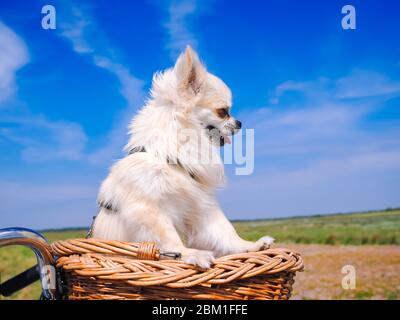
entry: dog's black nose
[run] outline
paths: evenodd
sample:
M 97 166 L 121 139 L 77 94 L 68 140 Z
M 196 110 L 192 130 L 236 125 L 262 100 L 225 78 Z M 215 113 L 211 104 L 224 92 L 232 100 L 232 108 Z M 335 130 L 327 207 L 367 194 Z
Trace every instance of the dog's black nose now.
M 242 125 L 241 121 L 237 120 L 235 120 L 236 127 L 239 129 L 241 129 Z

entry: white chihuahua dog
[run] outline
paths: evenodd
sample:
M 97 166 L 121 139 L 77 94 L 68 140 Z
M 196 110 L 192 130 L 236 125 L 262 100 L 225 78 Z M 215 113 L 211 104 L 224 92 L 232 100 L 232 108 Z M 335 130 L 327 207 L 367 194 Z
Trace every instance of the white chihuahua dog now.
M 93 225 L 92 236 L 98 238 L 134 242 L 156 242 L 163 252 L 178 252 L 181 259 L 187 263 L 207 269 L 215 257 L 228 254 L 251 251 L 257 251 L 270 246 L 275 239 L 267 236 L 253 242 L 241 239 L 222 211 L 214 194 L 216 188 L 224 184 L 224 170 L 218 147 L 230 142 L 229 137 L 241 128 L 241 123 L 233 118 L 230 113 L 232 103 L 230 90 L 222 80 L 209 73 L 192 48 L 188 47 L 179 57 L 174 67 L 163 72 L 154 74 L 150 99 L 130 124 L 130 139 L 126 147 L 128 155 L 113 166 L 109 175 L 102 184 L 98 198 L 100 211 Z

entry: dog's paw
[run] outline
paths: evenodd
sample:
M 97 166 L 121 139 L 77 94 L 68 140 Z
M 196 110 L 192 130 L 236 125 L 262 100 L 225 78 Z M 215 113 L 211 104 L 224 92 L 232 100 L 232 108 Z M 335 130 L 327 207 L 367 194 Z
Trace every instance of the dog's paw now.
M 256 243 L 258 250 L 262 250 L 270 248 L 273 243 L 274 245 L 275 240 L 274 238 L 267 236 L 263 236 L 265 237 L 260 238 Z
M 181 260 L 189 264 L 191 264 L 205 269 L 210 267 L 214 260 L 214 257 L 213 252 L 209 251 L 192 249 L 186 249 L 182 254 Z

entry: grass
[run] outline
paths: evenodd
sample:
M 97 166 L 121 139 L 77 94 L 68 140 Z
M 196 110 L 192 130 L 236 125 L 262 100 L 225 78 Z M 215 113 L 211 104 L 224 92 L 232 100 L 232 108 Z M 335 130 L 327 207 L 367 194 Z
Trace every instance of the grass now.
M 388 300 L 399 300 L 400 298 L 400 289 L 395 290 L 397 291 L 387 291 L 385 297 Z
M 21 246 L 10 246 L 8 247 L 0 248 L 0 283 L 14 276 L 36 264 L 36 259 L 33 253 L 29 248 Z M 55 231 L 43 233 L 50 242 L 67 239 L 84 237 L 86 233 L 85 229 L 75 231 L 61 231 L 59 232 Z M 19 291 L 12 296 L 6 299 L 39 299 L 41 290 L 39 282 L 35 282 L 34 284 Z M 0 299 L 2 299 L 1 295 Z
M 384 211 L 363 213 L 341 214 L 322 216 L 302 217 L 287 219 L 264 220 L 235 222 L 234 224 L 239 233 L 250 240 L 256 240 L 261 236 L 266 235 L 270 235 L 274 237 L 280 242 L 313 244 L 338 244 L 351 245 L 376 244 L 380 245 L 389 244 L 395 245 L 400 243 L 400 210 L 390 210 Z
M 374 293 L 370 290 L 366 291 L 360 291 L 355 293 L 355 296 L 357 300 L 367 300 L 372 298 L 374 294 L 372 294 Z
M 235 221 L 234 225 L 240 235 L 249 240 L 256 240 L 260 237 L 266 235 L 272 236 L 280 243 L 286 243 L 344 245 L 356 245 L 375 244 L 379 245 L 392 244 L 400 244 L 400 210 L 390 210 L 386 211 L 318 216 L 283 219 L 248 221 Z M 27 269 L 35 264 L 35 258 L 30 249 L 18 246 L 0 248 L 0 282 L 5 280 Z M 44 232 L 44 234 L 50 242 L 64 239 L 84 237 L 87 230 L 65 230 Z M 12 295 L 11 299 L 37 299 L 40 294 L 40 287 L 38 282 Z M 387 292 L 387 299 L 398 298 L 399 294 L 397 291 Z M 368 293 L 359 293 L 359 299 L 368 298 Z

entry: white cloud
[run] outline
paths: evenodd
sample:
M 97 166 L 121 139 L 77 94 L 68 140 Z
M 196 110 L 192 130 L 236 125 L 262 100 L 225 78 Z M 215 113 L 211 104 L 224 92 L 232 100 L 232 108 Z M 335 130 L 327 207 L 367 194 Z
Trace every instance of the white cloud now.
M 2 124 L 0 131 L 1 136 L 9 140 L 22 146 L 22 159 L 27 162 L 44 162 L 56 160 L 80 160 L 83 155 L 87 140 L 87 136 L 82 128 L 79 124 L 65 121 L 50 121 L 41 115 L 26 115 L 18 114 L 18 116 L 0 116 L 0 121 Z
M 251 177 L 231 177 L 228 188 L 221 196 L 225 207 L 232 217 L 242 217 L 248 212 L 250 217 L 274 216 L 372 209 L 399 205 L 400 189 L 394 186 L 400 175 L 400 121 L 391 118 L 389 124 L 383 119 L 370 121 L 370 115 L 384 108 L 386 102 L 392 98 L 400 95 L 397 82 L 384 75 L 369 71 L 359 70 L 336 80 L 320 78 L 313 81 L 299 82 L 289 81 L 277 86 L 271 99 L 275 102 L 274 107 L 265 107 L 249 113 L 244 113 L 239 116 L 245 127 L 255 129 L 255 171 Z M 296 95 L 291 99 L 291 90 L 302 95 L 301 99 Z
M 84 153 L 88 138 L 80 124 L 66 121 L 52 121 L 41 115 L 33 114 L 26 110 L 15 110 L 11 113 L 1 115 L 0 120 L 3 124 L 0 134 L 1 136 L 22 146 L 22 159 L 31 162 L 42 162 L 58 160 L 70 160 L 74 161 L 83 159 L 92 163 L 108 163 L 120 153 L 126 141 L 126 133 L 128 124 L 134 112 L 143 102 L 144 93 L 142 89 L 143 81 L 134 76 L 126 67 L 115 58 L 115 54 L 107 39 L 90 15 L 80 7 L 72 7 L 62 11 L 63 13 L 70 11 L 61 21 L 59 29 L 62 36 L 70 41 L 75 52 L 87 55 L 93 64 L 113 74 L 120 84 L 120 92 L 127 102 L 126 108 L 115 117 L 113 128 L 106 136 L 98 149 L 91 153 Z M 0 22 L 0 105 L 16 93 L 16 71 L 28 62 L 28 52 L 24 41 L 11 29 Z
M 339 145 L 346 141 L 355 134 L 357 129 L 357 124 L 368 111 L 368 106 L 353 106 L 353 108 L 343 104 L 332 103 L 324 105 L 289 109 L 281 108 L 267 108 L 261 109 L 253 114 L 242 115 L 240 118 L 247 127 L 254 128 L 255 132 L 256 146 L 256 154 L 260 156 L 290 154 L 302 154 L 312 152 L 320 152 L 332 147 L 332 145 Z
M 348 155 L 349 156 L 333 159 L 323 159 L 316 162 L 304 164 L 300 161 L 297 168 L 288 169 L 270 166 L 264 169 L 259 167 L 252 176 L 232 177 L 229 182 L 227 190 L 224 190 L 220 196 L 223 207 L 230 218 L 266 218 L 288 216 L 357 211 L 398 207 L 399 203 L 400 191 L 397 186 L 400 178 L 400 151 L 398 150 Z M 286 157 L 282 156 L 281 162 L 289 161 Z
M 392 80 L 386 75 L 370 70 L 354 69 L 351 73 L 338 79 L 330 79 L 325 77 L 321 77 L 315 80 L 302 82 L 296 81 L 287 81 L 277 86 L 271 98 L 272 104 L 278 104 L 282 97 L 289 92 L 297 92 L 301 93 L 306 97 L 318 103 L 328 99 L 331 101 L 336 100 L 358 99 L 373 98 L 389 98 L 393 96 L 400 95 L 400 82 Z
M 86 32 L 87 28 L 91 27 L 91 22 L 87 20 L 87 19 L 79 9 L 75 7 L 71 7 L 71 14 L 73 18 L 69 21 L 65 21 L 61 22 L 60 26 L 61 30 L 62 37 L 63 36 L 71 41 L 74 51 L 81 53 L 91 53 L 95 50 L 89 45 L 86 40 Z
M 1 218 L 1 223 L 4 227 L 12 224 L 34 228 L 88 225 L 96 211 L 96 195 L 100 179 L 99 175 L 104 176 L 103 166 L 97 168 L 88 175 L 92 168 L 91 163 L 109 163 L 122 149 L 126 139 L 127 124 L 136 108 L 141 104 L 143 97 L 142 87 L 143 82 L 132 74 L 117 58 L 106 38 L 92 18 L 79 8 L 73 8 L 71 16 L 61 20 L 59 27 L 60 35 L 69 40 L 75 52 L 89 58 L 90 62 L 115 76 L 120 85 L 120 92 L 127 102 L 126 108 L 115 117 L 113 128 L 100 143 L 101 147 L 89 154 L 86 149 L 88 139 L 81 125 L 66 121 L 55 121 L 48 119 L 45 115 L 33 114 L 21 101 L 18 105 L 23 107 L 9 112 L 1 112 L 0 117 L 0 137 L 23 147 L 21 154 L 24 161 L 35 163 L 35 168 L 40 172 L 46 172 L 45 178 L 49 180 L 46 163 L 52 161 L 60 161 L 64 160 L 79 161 L 79 170 L 73 169 L 67 173 L 63 168 L 58 170 L 53 182 L 36 181 L 36 177 L 32 178 L 33 173 L 27 169 L 28 176 L 19 176 L 18 172 L 13 173 L 13 179 L 6 181 L 0 181 L 0 188 L 2 192 L 0 197 L 6 216 Z M 13 53 L 7 52 L 7 58 L 11 57 Z M 81 178 L 75 178 L 78 173 Z M 21 39 L 19 44 L 24 45 Z
M 16 72 L 29 61 L 29 55 L 25 44 L 16 33 L 0 21 L 0 106 L 11 97 L 12 97 L 16 90 Z
M 188 21 L 189 17 L 195 13 L 198 6 L 198 2 L 194 0 L 187 1 L 171 1 L 168 7 L 167 6 L 168 16 L 167 21 L 163 24 L 168 34 L 168 41 L 166 46 L 169 52 L 172 59 L 176 59 L 180 52 L 188 45 L 195 47 L 197 47 L 197 41 L 193 33 L 189 29 Z
M 32 114 L 21 106 L 24 104 L 18 103 L 18 107 L 3 109 L 0 115 L 0 137 L 18 144 L 22 146 L 22 159 L 28 162 L 41 162 L 64 159 L 69 160 L 77 160 L 81 158 L 86 142 L 87 138 L 83 130 L 79 124 L 63 121 L 51 121 L 42 115 Z M 27 47 L 24 41 L 10 28 L 0 22 L 0 105 L 16 94 L 16 71 L 29 62 L 29 55 Z
M 110 58 L 98 55 L 94 55 L 93 60 L 95 65 L 108 71 L 115 75 L 120 83 L 121 87 L 120 92 L 127 102 L 129 107 L 132 108 L 137 107 L 140 102 L 141 104 L 144 94 L 142 89 L 143 81 L 132 75 L 130 71 L 120 63 L 114 61 Z
M 385 75 L 373 71 L 356 69 L 351 74 L 336 81 L 336 97 L 340 99 L 363 98 L 376 97 L 383 96 L 400 95 L 400 82 L 394 81 Z
M 344 150 L 365 150 L 367 145 L 371 147 L 389 145 L 398 131 L 391 126 L 378 132 L 365 129 L 362 125 L 363 121 L 372 113 L 377 111 L 390 99 L 400 95 L 400 83 L 391 79 L 384 75 L 370 71 L 358 70 L 336 80 L 320 77 L 314 81 L 300 82 L 288 81 L 277 86 L 271 100 L 275 102 L 273 107 L 262 108 L 253 113 L 241 115 L 245 123 L 254 128 L 258 139 L 257 153 L 264 155 L 293 154 L 303 154 L 312 152 L 321 153 L 344 152 Z M 290 96 L 292 90 L 303 95 L 303 99 L 296 98 L 290 101 L 290 105 L 286 106 L 285 97 Z
M 60 25 L 62 36 L 70 41 L 75 52 L 86 55 L 90 58 L 93 64 L 113 74 L 120 83 L 120 92 L 127 102 L 126 108 L 113 119 L 114 124 L 103 143 L 103 146 L 91 153 L 86 155 L 87 159 L 90 163 L 108 163 L 118 155 L 119 155 L 127 138 L 126 133 L 128 124 L 132 117 L 134 112 L 143 102 L 145 94 L 143 90 L 143 86 L 144 82 L 132 74 L 129 69 L 117 60 L 113 51 L 110 47 L 109 42 L 88 12 L 79 7 L 73 7 L 68 21 Z
M 180 53 L 184 50 L 187 45 L 190 45 L 196 49 L 198 49 L 198 42 L 197 35 L 194 33 L 192 23 L 194 17 L 208 8 L 210 3 L 210 0 L 172 0 L 161 2 L 152 0 L 151 2 L 156 6 L 161 9 L 166 16 L 162 25 L 167 34 L 167 39 L 165 44 L 165 48 L 169 53 L 172 60 L 176 59 Z

